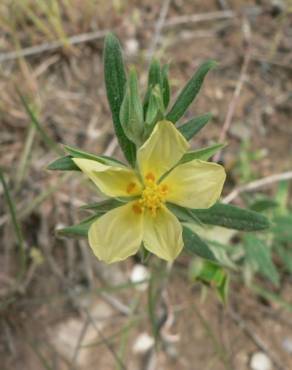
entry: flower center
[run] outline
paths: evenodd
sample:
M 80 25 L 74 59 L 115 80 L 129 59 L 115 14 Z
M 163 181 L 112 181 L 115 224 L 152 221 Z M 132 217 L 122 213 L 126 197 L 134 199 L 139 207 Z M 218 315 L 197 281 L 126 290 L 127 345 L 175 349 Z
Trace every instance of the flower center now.
M 141 197 L 137 203 L 137 206 L 140 206 L 141 210 L 147 209 L 153 217 L 157 212 L 165 202 L 165 199 L 169 190 L 167 185 L 163 184 L 156 184 L 155 177 L 152 173 L 148 173 L 145 178 L 145 187 L 142 192 Z

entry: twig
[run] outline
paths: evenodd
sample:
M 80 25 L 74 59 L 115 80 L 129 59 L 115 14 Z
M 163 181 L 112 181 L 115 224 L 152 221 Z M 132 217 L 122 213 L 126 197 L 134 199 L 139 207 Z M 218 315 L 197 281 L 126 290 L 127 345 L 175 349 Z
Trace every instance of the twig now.
M 158 19 L 155 26 L 155 31 L 154 35 L 153 40 L 150 46 L 147 57 L 148 60 L 151 60 L 154 54 L 156 48 L 159 42 L 161 36 L 161 32 L 168 12 L 171 0 L 164 0 L 164 1 L 162 5 Z
M 129 316 L 132 312 L 132 310 L 127 306 L 119 300 L 112 295 L 109 294 L 105 292 L 101 292 L 100 296 L 101 296 L 104 301 L 105 301 L 111 306 L 117 310 L 117 311 L 126 316 Z
M 237 106 L 240 94 L 245 81 L 248 67 L 251 57 L 250 49 L 248 48 L 245 54 L 239 78 L 236 85 L 232 99 L 229 105 L 224 124 L 223 125 L 219 138 L 219 142 L 221 143 L 225 141 L 227 133 L 231 125 L 233 117 L 234 114 Z M 220 156 L 220 152 L 219 150 L 214 157 L 215 162 L 219 160 Z
M 279 174 L 275 174 L 270 176 L 265 177 L 261 179 L 253 181 L 234 189 L 233 191 L 224 198 L 223 199 L 223 203 L 229 203 L 233 200 L 240 194 L 244 192 L 246 192 L 253 191 L 271 184 L 277 182 L 284 180 L 291 180 L 292 178 L 292 171 L 288 171 Z
M 30 47 L 24 48 L 20 50 L 10 52 L 2 53 L 0 55 L 0 63 L 6 61 L 15 59 L 21 57 L 25 57 L 39 54 L 44 52 L 51 51 L 55 50 L 64 46 L 64 42 L 60 40 L 55 40 L 57 41 L 48 42 L 37 45 Z M 101 30 L 103 31 L 98 31 L 76 35 L 69 37 L 66 41 L 69 45 L 74 45 L 95 40 L 96 39 L 100 39 L 104 37 L 109 30 Z
M 113 155 L 115 151 L 118 146 L 118 142 L 116 138 L 117 137 L 113 137 L 109 143 L 108 143 L 107 147 L 104 152 L 104 155 L 109 156 Z
M 236 12 L 228 10 L 224 11 L 210 12 L 192 15 L 173 17 L 166 21 L 165 20 L 166 16 L 162 17 L 161 25 L 157 22 L 158 36 L 159 41 L 159 35 L 162 30 L 187 23 L 197 23 L 205 21 L 212 21 L 217 20 L 234 18 L 238 16 Z M 53 51 L 63 47 L 64 45 L 63 40 L 56 40 L 51 42 L 47 42 L 18 50 L 6 52 L 0 54 L 0 63 L 11 60 L 23 57 L 27 57 L 40 54 L 44 52 Z M 101 30 L 99 31 L 79 34 L 66 38 L 66 43 L 69 45 L 75 45 L 103 38 L 109 30 Z M 171 0 L 165 0 L 166 5 Z M 145 25 L 149 29 L 152 25 Z M 163 15 L 162 10 L 159 16 Z
M 274 353 L 266 344 L 262 339 L 262 338 L 258 336 L 252 328 L 250 328 L 240 315 L 232 309 L 228 309 L 228 314 L 233 321 L 243 330 L 246 334 L 256 345 L 261 351 L 265 352 L 272 361 L 277 369 L 280 370 L 284 370 L 285 368 L 280 362 L 277 357 Z
M 108 340 L 103 334 L 102 332 L 96 324 L 95 320 L 94 319 L 91 315 L 87 308 L 83 308 L 83 310 L 85 313 L 88 319 L 100 337 L 107 348 L 119 365 L 122 370 L 127 370 L 126 366 L 113 348 L 111 344 Z
M 237 16 L 237 14 L 233 11 L 227 10 L 229 11 L 224 11 L 210 12 L 198 14 L 189 15 L 173 17 L 166 21 L 163 28 L 169 28 L 175 26 L 181 25 L 187 23 L 196 23 L 206 21 L 218 20 L 222 19 L 233 18 Z
M 78 356 L 81 346 L 83 340 L 88 329 L 90 322 L 91 321 L 87 318 L 84 323 L 79 334 L 77 342 L 72 358 L 71 362 L 72 362 L 71 368 L 73 368 L 70 370 L 74 370 L 76 368 L 76 364 Z

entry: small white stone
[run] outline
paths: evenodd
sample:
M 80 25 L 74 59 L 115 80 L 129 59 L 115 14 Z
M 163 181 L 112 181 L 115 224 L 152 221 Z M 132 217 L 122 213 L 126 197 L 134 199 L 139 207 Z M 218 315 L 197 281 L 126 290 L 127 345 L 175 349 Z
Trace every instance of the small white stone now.
M 149 335 L 150 334 L 145 333 L 141 333 L 137 338 L 133 346 L 133 352 L 137 354 L 143 354 L 150 350 L 154 345 L 154 338 Z
M 272 370 L 272 363 L 269 357 L 263 352 L 257 352 L 253 354 L 251 358 L 250 367 L 253 370 Z
M 139 47 L 139 42 L 134 38 L 129 38 L 125 43 L 125 47 L 126 53 L 130 56 L 134 56 L 138 53 Z
M 149 270 L 143 265 L 139 264 L 137 264 L 132 268 L 130 279 L 132 283 L 136 284 L 138 284 L 135 287 L 135 288 L 140 291 L 144 291 L 147 289 L 148 285 L 148 280 L 150 276 Z M 139 284 L 136 283 L 141 283 Z

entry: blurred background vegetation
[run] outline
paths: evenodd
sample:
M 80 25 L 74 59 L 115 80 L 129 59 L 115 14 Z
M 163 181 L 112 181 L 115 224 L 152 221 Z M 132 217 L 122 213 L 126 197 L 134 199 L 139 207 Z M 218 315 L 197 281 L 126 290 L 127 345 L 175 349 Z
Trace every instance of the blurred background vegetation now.
M 0 147 L 0 239 L 0 370 L 37 369 L 160 369 L 230 369 L 292 369 L 292 288 L 292 214 L 291 205 L 292 129 L 291 118 L 292 78 L 292 3 L 288 0 L 148 0 L 2 0 L 0 4 Z M 206 80 L 200 96 L 191 109 L 190 115 L 212 112 L 213 119 L 192 144 L 195 149 L 218 140 L 229 144 L 217 159 L 225 165 L 228 177 L 223 196 L 226 201 L 262 212 L 270 218 L 272 226 L 269 232 L 246 235 L 221 228 L 196 230 L 213 244 L 224 270 L 208 262 L 182 254 L 171 269 L 153 258 L 145 264 L 135 257 L 117 265 L 106 266 L 94 258 L 85 240 L 62 239 L 55 236 L 55 228 L 77 223 L 85 213 L 75 209 L 96 198 L 82 177 L 48 172 L 45 167 L 62 151 L 62 143 L 100 154 L 114 155 L 122 159 L 113 131 L 104 89 L 102 56 L 103 38 L 107 31 L 114 31 L 122 42 L 127 64 L 139 68 L 141 88 L 146 87 L 148 63 L 153 56 L 170 65 L 171 88 L 175 95 L 202 61 L 212 58 L 220 63 Z

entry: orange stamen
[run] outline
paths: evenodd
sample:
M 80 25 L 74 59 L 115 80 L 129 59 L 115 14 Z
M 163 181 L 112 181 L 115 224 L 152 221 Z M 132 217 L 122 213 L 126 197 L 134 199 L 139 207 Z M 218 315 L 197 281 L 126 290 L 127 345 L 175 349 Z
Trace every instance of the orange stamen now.
M 132 208 L 134 212 L 134 213 L 139 214 L 141 214 L 143 210 L 142 209 L 142 208 L 139 203 L 135 203 L 132 207 Z
M 145 176 L 146 180 L 151 181 L 155 182 L 153 181 L 155 181 L 155 177 L 153 173 L 151 172 L 150 172 Z
M 136 187 L 136 183 L 132 182 L 130 182 L 127 187 L 127 193 L 130 194 L 133 192 Z

